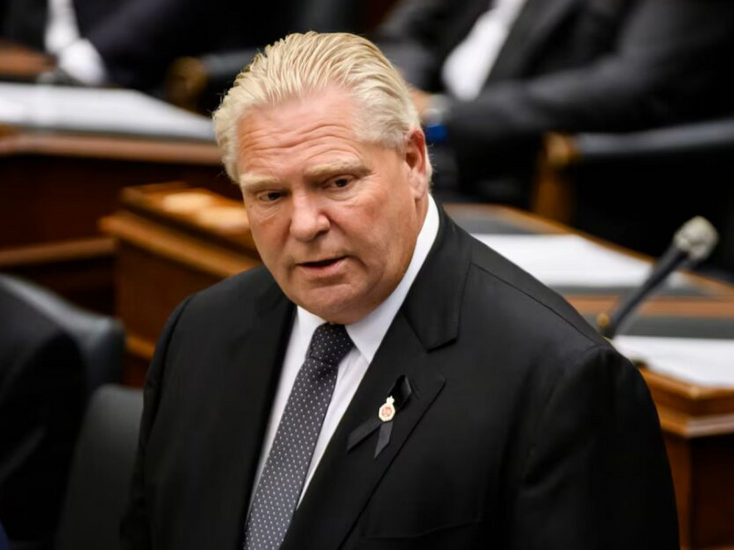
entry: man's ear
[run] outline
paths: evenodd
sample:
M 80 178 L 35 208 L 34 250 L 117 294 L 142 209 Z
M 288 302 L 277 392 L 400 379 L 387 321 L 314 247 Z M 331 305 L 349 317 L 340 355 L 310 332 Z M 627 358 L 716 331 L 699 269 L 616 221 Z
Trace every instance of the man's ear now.
M 416 199 L 422 198 L 428 192 L 428 185 L 426 173 L 427 161 L 426 140 L 422 129 L 417 128 L 410 131 L 406 139 L 405 145 L 404 156 L 405 164 L 408 171 L 408 180 L 415 195 Z

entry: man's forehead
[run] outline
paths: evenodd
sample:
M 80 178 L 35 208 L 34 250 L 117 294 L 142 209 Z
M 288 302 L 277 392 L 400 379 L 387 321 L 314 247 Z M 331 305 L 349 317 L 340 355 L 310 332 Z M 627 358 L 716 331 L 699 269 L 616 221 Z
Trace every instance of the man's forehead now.
M 314 96 L 311 100 L 287 100 L 281 103 L 256 106 L 241 115 L 236 126 L 237 139 L 240 157 L 253 152 L 258 153 L 272 149 L 296 149 L 304 147 L 315 140 L 336 139 L 346 143 L 357 141 L 354 106 L 350 97 L 337 90 Z

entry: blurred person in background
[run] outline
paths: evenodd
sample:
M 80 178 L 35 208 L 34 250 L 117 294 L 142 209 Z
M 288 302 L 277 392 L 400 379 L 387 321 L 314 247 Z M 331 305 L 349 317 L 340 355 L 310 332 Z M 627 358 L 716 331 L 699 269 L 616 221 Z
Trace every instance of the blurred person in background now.
M 15 550 L 50 550 L 58 519 L 74 446 L 83 411 L 84 373 L 83 360 L 75 343 L 63 327 L 52 321 L 35 307 L 0 289 L 0 413 L 0 521 Z
M 0 36 L 41 51 L 47 51 L 57 58 L 57 71 L 50 80 L 91 86 L 111 84 L 153 91 L 159 90 L 169 64 L 177 57 L 247 47 L 258 47 L 293 29 L 302 8 L 298 0 L 255 3 L 232 0 L 203 1 L 197 0 L 0 0 Z
M 729 0 L 403 0 L 377 32 L 376 41 L 414 87 L 414 98 L 434 147 L 436 194 L 456 198 L 456 191 L 473 199 L 528 205 L 530 181 L 544 131 L 631 131 L 697 119 L 732 110 L 732 76 L 726 65 L 734 42 L 734 3 Z

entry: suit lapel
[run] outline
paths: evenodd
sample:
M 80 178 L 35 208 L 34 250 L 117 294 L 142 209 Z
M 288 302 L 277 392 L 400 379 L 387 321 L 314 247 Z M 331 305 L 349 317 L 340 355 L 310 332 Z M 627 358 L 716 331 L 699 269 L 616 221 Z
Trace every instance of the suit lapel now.
M 278 381 L 292 323 L 293 307 L 274 283 L 258 298 L 256 317 L 250 326 L 230 340 L 229 360 L 218 379 L 223 381 L 216 394 L 218 400 L 228 412 L 225 432 L 220 446 L 212 442 L 212 448 L 231 448 L 230 456 L 236 457 L 226 475 L 217 472 L 216 479 L 222 482 L 210 485 L 210 490 L 217 493 L 216 501 L 227 503 L 226 511 L 220 510 L 211 521 L 222 521 L 220 528 L 210 530 L 211 534 L 222 533 L 223 540 L 211 547 L 229 548 L 240 545 L 248 507 L 265 431 Z
M 527 0 L 501 49 L 488 78 L 487 83 L 498 81 L 521 76 L 526 67 L 540 45 L 544 44 L 549 33 L 553 31 L 571 7 L 578 3 L 578 0 Z
M 445 385 L 445 379 L 437 362 L 431 355 L 437 348 L 449 345 L 456 339 L 462 299 L 470 261 L 469 241 L 458 236 L 460 231 L 441 211 L 441 223 L 436 242 L 413 285 L 404 304 L 396 316 L 355 395 L 331 440 L 307 491 L 294 517 L 281 550 L 310 548 L 329 550 L 338 548 L 350 532 L 380 481 Z M 375 458 L 379 429 L 348 449 L 349 435 L 376 416 L 388 393 L 400 375 L 407 375 L 413 390 L 408 402 L 395 416 L 389 445 Z
M 437 370 L 422 368 L 422 357 L 426 352 L 415 337 L 403 316 L 396 319 L 332 439 L 305 496 L 294 517 L 282 550 L 310 548 L 335 549 L 347 535 L 375 488 L 411 433 L 442 388 L 445 380 Z M 377 458 L 373 458 L 377 439 L 377 431 L 348 451 L 347 444 L 349 434 L 367 420 L 376 416 L 380 405 L 384 403 L 389 390 L 400 374 L 406 374 L 414 387 L 414 393 L 404 409 L 399 411 L 393 421 L 393 430 L 389 444 Z

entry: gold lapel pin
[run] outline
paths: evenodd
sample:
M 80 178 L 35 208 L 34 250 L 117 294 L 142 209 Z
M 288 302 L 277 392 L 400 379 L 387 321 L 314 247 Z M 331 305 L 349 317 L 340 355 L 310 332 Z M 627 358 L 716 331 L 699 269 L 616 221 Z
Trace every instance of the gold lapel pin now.
M 384 404 L 380 408 L 378 414 L 379 419 L 383 422 L 388 422 L 392 420 L 396 412 L 394 404 L 395 399 L 391 396 L 389 396 Z

